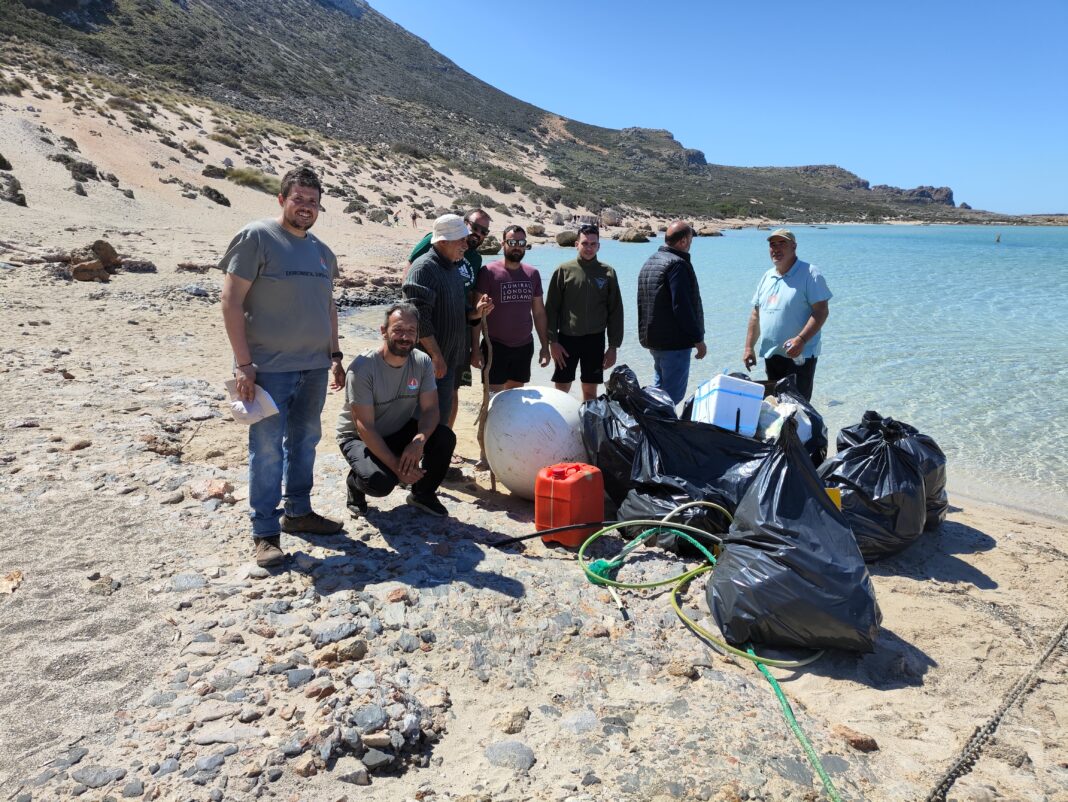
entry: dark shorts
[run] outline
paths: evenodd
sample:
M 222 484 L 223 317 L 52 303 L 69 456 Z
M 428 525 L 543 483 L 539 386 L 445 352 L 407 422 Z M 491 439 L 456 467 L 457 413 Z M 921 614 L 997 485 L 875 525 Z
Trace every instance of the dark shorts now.
M 553 383 L 570 383 L 574 381 L 577 367 L 581 366 L 580 381 L 587 384 L 599 384 L 603 382 L 603 364 L 606 348 L 605 332 L 579 336 L 572 336 L 559 333 L 558 341 L 568 353 L 565 366 L 556 368 L 552 377 Z
M 814 357 L 807 358 L 802 365 L 796 365 L 791 358 L 776 355 L 765 358 L 765 366 L 768 379 L 776 382 L 790 374 L 795 376 L 799 392 L 810 402 L 814 384 L 814 376 L 818 358 Z
M 516 347 L 509 346 L 492 340 L 493 358 L 488 378 L 489 385 L 503 385 L 510 381 L 525 383 L 530 382 L 531 364 L 534 352 L 534 345 L 533 341 L 525 345 Z M 483 360 L 488 352 L 484 341 L 482 347 Z

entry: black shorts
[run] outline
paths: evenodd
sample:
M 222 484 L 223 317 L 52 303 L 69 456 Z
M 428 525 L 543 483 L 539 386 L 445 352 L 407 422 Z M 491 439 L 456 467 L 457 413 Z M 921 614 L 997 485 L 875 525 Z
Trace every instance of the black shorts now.
M 493 358 L 487 382 L 491 385 L 503 385 L 510 381 L 526 384 L 530 381 L 531 369 L 531 364 L 534 352 L 534 341 L 522 346 L 514 347 L 492 340 Z M 487 349 L 484 340 L 481 347 L 483 360 L 487 357 Z
M 553 383 L 570 383 L 574 381 L 577 367 L 581 364 L 580 381 L 587 384 L 599 384 L 603 382 L 603 364 L 606 348 L 605 332 L 579 336 L 572 336 L 561 333 L 558 336 L 558 343 L 569 353 L 564 368 L 557 366 L 552 377 Z

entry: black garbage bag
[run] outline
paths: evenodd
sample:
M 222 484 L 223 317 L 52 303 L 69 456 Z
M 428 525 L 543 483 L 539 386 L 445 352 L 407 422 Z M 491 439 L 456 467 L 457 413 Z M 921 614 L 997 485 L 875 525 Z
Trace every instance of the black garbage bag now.
M 619 506 L 633 485 L 630 479 L 635 452 L 641 435 L 641 428 L 634 413 L 672 420 L 677 418 L 670 397 L 657 388 L 641 388 L 633 371 L 624 364 L 614 369 L 606 385 L 606 393 L 596 399 L 584 403 L 581 408 L 582 438 L 589 462 L 601 470 L 606 494 L 615 506 Z
M 946 489 L 947 476 L 946 472 L 947 458 L 935 440 L 909 424 L 889 418 L 882 417 L 877 411 L 865 411 L 860 423 L 840 430 L 836 438 L 838 452 L 861 443 L 868 439 L 880 437 L 884 426 L 897 424 L 904 433 L 898 443 L 900 447 L 913 455 L 924 478 L 926 497 L 926 515 L 924 528 L 928 530 L 936 528 L 944 521 L 948 510 L 948 497 Z
M 872 561 L 898 553 L 915 541 L 923 533 L 926 517 L 926 495 L 924 478 L 914 455 L 899 444 L 906 432 L 896 421 L 881 425 L 878 434 L 839 452 L 820 467 L 819 474 L 826 486 L 840 488 L 843 511 L 865 560 Z
M 709 606 L 725 638 L 735 644 L 754 643 L 779 646 L 840 649 L 871 653 L 881 617 L 872 582 L 846 520 L 828 496 L 797 434 L 795 421 L 788 419 L 772 451 L 766 456 L 740 502 L 706 593 Z
M 630 491 L 618 509 L 618 520 L 660 520 L 679 507 L 694 500 L 682 488 L 672 491 L 668 481 L 659 486 L 639 486 Z M 680 511 L 671 521 L 689 525 L 717 536 L 716 538 L 704 538 L 695 532 L 687 532 L 710 551 L 714 550 L 729 527 L 729 519 L 721 512 L 707 506 L 693 506 Z M 660 547 L 685 557 L 700 558 L 704 556 L 690 543 L 667 530 L 656 534 L 647 541 L 647 545 Z M 727 509 L 726 501 L 718 497 L 703 498 Z M 640 531 L 630 531 L 627 537 L 637 536 Z
M 798 390 L 795 376 L 788 375 L 775 384 L 772 393 L 781 400 L 788 400 L 797 404 L 806 414 L 811 424 L 812 433 L 808 441 L 804 443 L 804 447 L 810 456 L 814 466 L 819 467 L 826 459 L 829 440 L 827 426 L 822 416 Z
M 644 436 L 640 441 L 634 460 L 631 480 L 638 493 L 665 490 L 668 496 L 684 496 L 689 500 L 706 500 L 719 503 L 733 513 L 763 459 L 772 450 L 772 445 L 708 424 L 691 421 L 670 421 L 639 416 Z

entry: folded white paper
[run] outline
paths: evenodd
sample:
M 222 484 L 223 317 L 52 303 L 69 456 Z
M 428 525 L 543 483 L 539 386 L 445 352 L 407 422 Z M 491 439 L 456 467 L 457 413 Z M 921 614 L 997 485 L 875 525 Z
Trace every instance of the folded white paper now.
M 237 391 L 237 379 L 229 379 L 224 382 L 231 399 L 230 407 L 235 421 L 250 425 L 278 413 L 278 409 L 275 403 L 267 391 L 259 385 L 255 385 L 255 396 L 252 401 L 246 402 L 239 399 Z

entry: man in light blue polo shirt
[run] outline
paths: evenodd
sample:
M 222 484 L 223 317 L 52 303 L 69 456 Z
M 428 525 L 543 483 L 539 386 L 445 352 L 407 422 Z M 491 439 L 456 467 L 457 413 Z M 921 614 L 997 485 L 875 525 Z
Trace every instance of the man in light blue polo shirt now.
M 820 271 L 808 263 L 796 258 L 796 237 L 789 229 L 777 229 L 768 238 L 770 255 L 774 266 L 763 275 L 752 300 L 753 309 L 748 324 L 743 360 L 747 371 L 757 364 L 757 354 L 764 358 L 768 379 L 777 381 L 788 375 L 796 376 L 799 391 L 810 401 L 812 393 L 816 364 L 821 351 L 821 330 L 829 315 L 829 300 L 832 295 Z

